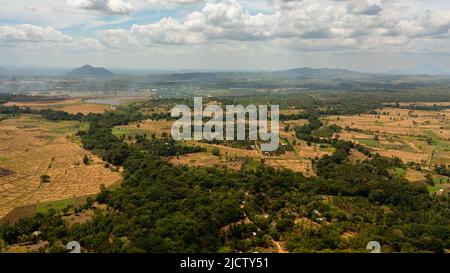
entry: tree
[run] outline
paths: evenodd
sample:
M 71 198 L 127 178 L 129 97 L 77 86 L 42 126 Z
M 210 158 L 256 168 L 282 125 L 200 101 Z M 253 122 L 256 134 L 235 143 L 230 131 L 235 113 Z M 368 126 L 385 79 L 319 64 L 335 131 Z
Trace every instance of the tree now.
M 217 148 L 213 148 L 212 151 L 212 155 L 216 156 L 220 156 L 220 150 Z
M 89 165 L 90 161 L 89 157 L 86 155 L 85 154 L 83 158 L 83 162 L 85 165 Z
M 40 179 L 42 184 L 47 183 L 51 182 L 50 181 L 50 176 L 48 175 L 43 175 L 39 177 L 41 178 Z

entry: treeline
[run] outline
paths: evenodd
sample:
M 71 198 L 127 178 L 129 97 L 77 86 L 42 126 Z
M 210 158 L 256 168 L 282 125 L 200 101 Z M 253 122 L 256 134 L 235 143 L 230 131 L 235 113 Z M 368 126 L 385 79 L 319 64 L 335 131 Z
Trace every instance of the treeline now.
M 152 113 L 149 118 L 152 120 L 174 120 L 176 119 L 171 117 L 171 113 Z
M 112 134 L 112 129 L 114 126 L 125 125 L 134 122 L 140 122 L 148 117 L 141 113 L 132 111 L 127 113 L 113 112 L 109 112 L 102 115 L 98 114 L 94 115 L 90 115 L 86 118 L 90 123 L 88 131 L 82 131 L 78 132 L 84 148 L 100 155 L 103 160 L 115 165 L 122 165 L 126 158 L 134 154 L 142 154 L 142 153 L 160 156 L 176 156 L 188 153 L 193 153 L 205 151 L 205 149 L 200 147 L 188 146 L 174 140 L 168 136 L 158 139 L 153 134 L 150 138 L 145 134 L 135 136 L 136 142 L 133 146 L 125 143 L 123 138 L 120 138 Z
M 329 139 L 336 133 L 340 133 L 343 129 L 336 125 L 323 126 L 323 124 L 319 117 L 320 117 L 318 113 L 313 113 L 309 115 L 307 124 L 300 126 L 295 127 L 296 138 L 306 141 L 310 144 L 313 142 L 320 143 L 329 143 Z
M 445 165 L 445 164 L 441 164 L 435 167 L 435 169 L 436 173 L 444 176 L 450 177 L 450 165 L 448 166 Z
M 29 107 L 7 106 L 0 105 L 0 114 L 7 115 L 14 115 L 29 114 L 38 115 L 48 120 L 55 121 L 59 120 L 78 121 L 82 121 L 85 117 L 82 113 L 74 114 L 70 114 L 66 112 L 48 109 L 43 109 L 37 110 Z
M 436 105 L 438 104 L 430 105 L 404 105 L 402 106 L 398 104 L 395 106 L 400 109 L 416 110 L 425 111 L 435 111 L 440 112 L 438 111 L 443 111 L 450 108 L 450 106 L 448 105 Z

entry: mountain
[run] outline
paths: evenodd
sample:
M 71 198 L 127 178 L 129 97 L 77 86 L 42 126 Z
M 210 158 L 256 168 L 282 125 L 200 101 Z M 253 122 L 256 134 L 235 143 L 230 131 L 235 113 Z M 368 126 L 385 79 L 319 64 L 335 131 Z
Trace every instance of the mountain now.
M 67 73 L 68 76 L 77 77 L 99 77 L 111 76 L 115 75 L 111 72 L 102 67 L 93 67 L 89 65 L 85 65 L 81 67 L 73 70 Z
M 450 72 L 446 71 L 441 68 L 436 66 L 423 64 L 424 65 L 419 65 L 405 69 L 401 69 L 393 70 L 389 71 L 389 74 L 402 75 L 428 75 L 433 76 L 450 75 Z
M 316 68 L 303 67 L 301 68 L 294 68 L 294 69 L 272 72 L 271 75 L 275 77 L 288 78 L 345 78 L 359 76 L 360 73 L 344 69 L 322 68 Z
M 274 71 L 244 72 L 189 72 L 183 73 L 161 74 L 154 75 L 151 77 L 167 81 L 206 81 L 241 80 L 249 80 L 274 79 L 291 79 L 295 80 L 310 79 L 328 80 L 351 79 L 360 78 L 366 74 L 364 74 L 344 69 L 322 68 L 315 69 L 315 68 L 304 67 L 302 68 L 298 68 L 287 70 Z

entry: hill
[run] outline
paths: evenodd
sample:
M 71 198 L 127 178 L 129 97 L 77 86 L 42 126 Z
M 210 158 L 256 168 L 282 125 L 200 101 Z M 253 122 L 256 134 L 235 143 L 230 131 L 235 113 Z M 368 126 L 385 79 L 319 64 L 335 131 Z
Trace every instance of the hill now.
M 352 77 L 360 75 L 360 73 L 344 69 L 324 68 L 318 68 L 318 69 L 306 67 L 296 68 L 288 70 L 276 71 L 271 74 L 276 77 L 289 78 L 342 78 L 340 77 L 347 78 Z
M 81 67 L 73 70 L 67 73 L 68 76 L 79 77 L 96 77 L 113 76 L 114 74 L 106 69 L 102 67 L 93 67 L 89 65 L 85 65 Z
M 431 65 L 419 65 L 405 69 L 400 69 L 389 71 L 389 74 L 402 75 L 426 75 L 435 76 L 450 75 L 450 72 L 446 71 L 439 67 Z
M 333 79 L 349 79 L 363 76 L 364 74 L 344 69 L 322 68 L 314 68 L 304 67 L 302 68 L 295 68 L 295 69 L 266 72 L 198 72 L 178 73 L 154 75 L 151 77 L 171 81 L 206 81 L 229 80 L 243 79 L 247 80 L 268 79 L 324 79 L 328 80 Z

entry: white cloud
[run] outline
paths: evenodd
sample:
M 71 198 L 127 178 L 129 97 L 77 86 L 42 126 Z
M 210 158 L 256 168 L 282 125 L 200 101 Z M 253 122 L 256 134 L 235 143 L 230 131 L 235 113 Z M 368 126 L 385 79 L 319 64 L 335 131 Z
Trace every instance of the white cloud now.
M 83 51 L 114 52 L 121 54 L 140 54 L 144 52 L 164 52 L 169 55 L 186 53 L 192 55 L 208 52 L 212 55 L 233 52 L 237 54 L 244 49 L 247 56 L 253 49 L 256 55 L 271 51 L 272 55 L 281 54 L 317 53 L 317 55 L 346 53 L 355 54 L 389 53 L 398 54 L 412 53 L 417 54 L 450 53 L 450 7 L 438 8 L 436 2 L 427 10 L 417 8 L 425 1 L 413 0 L 333 0 L 265 0 L 260 1 L 244 0 L 69 0 L 57 3 L 47 0 L 29 6 L 30 1 L 12 3 L 0 12 L 5 23 L 14 20 L 31 23 L 25 25 L 0 25 L 0 45 L 20 45 L 29 48 L 49 48 L 82 53 Z M 140 22 L 128 27 L 116 27 L 127 23 L 130 18 Z M 138 11 L 133 16 L 111 17 L 106 15 L 130 14 L 132 10 Z M 155 9 L 169 7 L 175 9 L 162 11 Z M 64 33 L 68 28 L 73 37 Z
M 277 13 L 273 15 L 265 15 L 263 14 L 251 15 L 245 12 L 237 1 L 232 0 L 219 3 L 206 3 L 201 12 L 193 12 L 187 15 L 183 21 L 180 21 L 170 17 L 166 17 L 155 23 L 144 25 L 134 25 L 128 30 L 109 30 L 97 32 L 101 40 L 106 46 L 110 46 L 118 47 L 118 42 L 122 41 L 126 44 L 130 44 L 130 42 L 137 42 L 143 45 L 168 44 L 183 44 L 187 45 L 198 44 L 202 44 L 212 41 L 223 41 L 227 40 L 236 41 L 254 41 L 270 39 L 272 27 L 270 26 L 277 24 L 277 19 L 280 15 Z
M 380 5 L 376 4 L 370 4 L 365 0 L 350 0 L 348 4 L 347 5 L 347 9 L 352 13 L 371 16 L 377 15 L 383 10 Z
M 86 37 L 74 38 L 50 27 L 43 28 L 43 27 L 27 24 L 21 24 L 23 25 L 4 26 L 0 26 L 0 47 L 9 48 L 13 47 L 17 49 L 22 49 L 27 51 L 42 52 L 54 52 L 79 53 L 81 54 L 89 52 L 103 52 L 108 50 L 101 42 L 94 38 Z
M 125 15 L 129 14 L 133 11 L 133 7 L 131 3 L 121 0 L 67 0 L 68 5 L 79 9 L 86 10 L 93 10 L 108 14 L 114 14 Z
M 4 26 L 0 26 L 0 43 L 41 43 L 45 42 L 56 43 L 63 43 L 74 42 L 73 38 L 58 31 L 51 27 L 47 27 L 45 28 L 28 24 L 21 24 L 23 25 Z
M 108 22 L 99 21 L 95 18 L 87 23 L 93 26 L 103 26 L 104 30 L 97 31 L 97 36 L 91 38 L 107 48 L 137 50 L 144 48 L 171 45 L 176 46 L 211 45 L 229 42 L 240 43 L 257 43 L 261 46 L 283 46 L 296 50 L 319 51 L 328 50 L 337 52 L 353 50 L 357 51 L 404 50 L 413 48 L 416 53 L 424 43 L 418 39 L 428 40 L 448 38 L 450 26 L 450 10 L 439 10 L 433 9 L 420 12 L 399 6 L 402 1 L 372 0 L 273 0 L 270 11 L 264 8 L 264 13 L 252 13 L 241 5 L 240 1 L 234 0 L 215 1 L 183 0 L 162 1 L 158 0 L 146 0 L 152 4 L 185 5 L 200 2 L 206 2 L 200 10 L 188 13 L 183 17 L 164 17 L 153 23 L 147 24 L 135 24 L 126 29 L 107 29 Z M 85 10 L 95 10 L 110 14 L 128 14 L 132 9 L 132 4 L 138 6 L 134 0 L 81 0 L 66 0 L 72 7 Z M 432 49 L 442 50 L 433 45 Z M 79 17 L 80 12 L 72 14 Z M 11 37 L 11 41 L 19 40 Z M 423 49 L 428 52 L 430 48 Z
M 27 4 L 24 6 L 25 10 L 32 11 L 36 11 L 37 9 L 38 8 L 34 5 L 30 3 L 28 4 Z
M 149 4 L 153 7 L 160 8 L 173 8 L 179 6 L 184 6 L 191 5 L 197 3 L 204 2 L 204 0 L 147 0 L 148 4 Z

